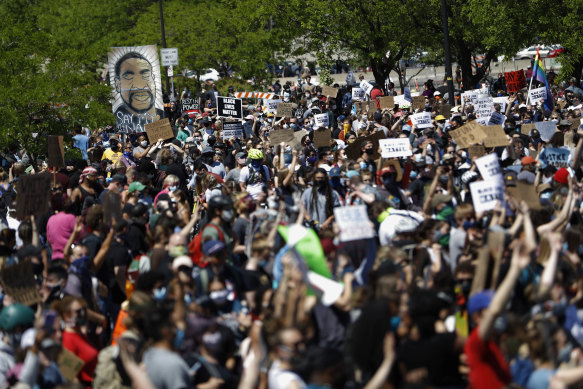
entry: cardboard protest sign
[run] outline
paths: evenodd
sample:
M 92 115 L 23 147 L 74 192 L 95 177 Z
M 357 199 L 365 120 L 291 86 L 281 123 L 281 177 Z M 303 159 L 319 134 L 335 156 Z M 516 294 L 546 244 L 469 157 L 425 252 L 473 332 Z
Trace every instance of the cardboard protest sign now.
M 188 114 L 189 117 L 196 117 L 194 116 L 201 114 L 200 109 L 198 101 L 198 99 L 188 98 L 186 98 L 181 100 L 182 110 L 182 112 Z
M 474 208 L 477 213 L 484 212 L 494 209 L 495 205 L 499 201 L 504 205 L 504 190 L 503 181 L 498 179 L 491 180 L 487 180 L 470 183 L 470 189 Z
M 26 260 L 11 266 L 5 266 L 0 273 L 0 282 L 2 286 L 4 294 L 11 296 L 16 302 L 29 306 L 42 302 L 42 300 L 38 290 L 31 261 Z
M 237 98 L 227 97 L 218 96 L 216 99 L 217 103 L 217 115 L 221 117 L 230 117 L 242 119 L 243 115 L 242 100 Z
M 375 236 L 372 224 L 369 219 L 366 207 L 366 205 L 358 205 L 354 206 L 347 206 L 334 208 L 335 221 L 340 229 L 340 241 L 344 242 L 349 241 L 371 238 Z
M 448 104 L 441 104 L 439 108 L 439 113 L 445 117 L 446 119 L 450 119 L 452 115 L 451 108 L 452 110 L 452 105 Z
M 107 191 L 103 196 L 103 208 L 104 220 L 107 224 L 111 223 L 112 218 L 115 218 L 116 222 L 120 222 L 122 219 L 122 209 L 121 198 L 120 194 L 111 191 Z
M 477 118 L 485 117 L 489 117 L 494 111 L 494 105 L 492 97 L 486 96 L 488 97 L 480 97 L 475 101 L 474 108 L 474 112 Z
M 377 151 L 379 147 L 379 139 L 385 139 L 385 135 L 383 131 L 379 131 L 364 137 L 358 137 L 354 142 L 350 144 L 345 148 L 345 152 L 348 158 L 355 160 L 361 157 L 362 153 L 361 146 L 364 141 L 371 141 L 373 144 L 373 149 L 376 151 L 372 158 L 374 160 L 378 159 L 380 156 Z
M 108 56 L 109 82 L 113 89 L 112 93 L 113 111 L 116 121 L 116 131 L 123 133 L 137 133 L 145 131 L 145 125 L 156 121 L 164 117 L 164 108 L 158 51 L 156 45 L 127 47 L 111 47 Z
M 277 110 L 277 107 L 279 103 L 283 103 L 281 99 L 267 99 L 269 100 L 265 100 L 266 108 L 267 106 L 266 112 L 276 114 Z
M 388 139 L 383 139 L 379 140 L 379 144 L 381 148 L 381 156 L 384 158 L 395 158 L 411 156 L 412 155 L 411 146 L 408 138 L 392 138 Z
M 474 157 L 478 158 L 484 155 L 485 155 L 485 147 L 482 145 L 473 145 L 468 147 L 468 151 L 470 158 L 474 158 Z
M 481 128 L 484 133 L 486 134 L 486 138 L 484 138 L 484 146 L 488 148 L 495 147 L 501 147 L 509 145 L 509 141 L 501 125 L 496 125 L 494 126 L 486 126 Z
M 49 135 L 47 139 L 48 147 L 48 165 L 53 168 L 54 167 L 59 168 L 65 166 L 64 157 L 64 149 L 63 136 L 59 136 Z
M 549 165 L 553 166 L 557 168 L 566 168 L 571 165 L 572 154 L 571 150 L 567 148 L 557 148 L 545 147 L 542 151 L 539 156 L 539 161 L 541 168 L 545 168 Z
M 240 139 L 243 137 L 243 124 L 240 122 L 224 122 L 223 125 L 222 135 L 223 139 L 229 139 L 233 137 Z
M 508 93 L 514 93 L 518 91 L 527 86 L 526 79 L 525 75 L 523 70 L 519 70 L 512 72 L 505 72 L 504 75 L 506 83 Z
M 367 101 L 368 109 L 368 116 L 369 118 L 373 118 L 374 113 L 378 110 L 377 104 L 377 100 Z
M 332 87 L 326 86 L 322 86 L 322 95 L 327 96 L 328 96 L 331 98 L 336 98 L 336 97 L 338 93 L 338 89 Z
M 542 140 L 546 142 L 548 142 L 553 135 L 556 131 L 556 125 L 554 122 L 550 121 L 542 121 L 540 122 L 536 122 L 534 123 L 536 128 L 539 132 Z
M 329 126 L 329 117 L 327 113 L 322 113 L 324 114 L 318 114 L 314 115 L 315 124 L 314 128 L 327 127 Z
M 531 89 L 528 92 L 529 97 L 531 105 L 542 104 L 543 104 L 544 100 L 546 96 L 546 87 L 544 86 L 539 88 Z
M 74 380 L 77 376 L 84 365 L 84 361 L 71 351 L 63 347 L 61 351 L 57 360 L 57 363 L 59 367 L 59 370 L 65 379 L 70 382 Z
M 526 124 L 522 124 L 521 127 L 521 133 L 530 136 L 532 130 L 535 129 L 536 129 L 536 127 L 534 123 L 530 123 Z
M 395 96 L 383 96 L 379 98 L 379 104 L 381 109 L 394 109 L 395 102 L 394 97 Z
M 474 121 L 467 123 L 459 128 L 455 130 L 449 131 L 449 133 L 460 148 L 466 148 L 471 145 L 480 143 L 487 135 L 482 131 L 482 127 Z
M 51 185 L 51 177 L 49 173 L 42 173 L 40 174 L 24 174 L 20 176 L 17 182 L 17 190 L 16 217 L 21 220 L 30 215 L 41 216 L 49 212 L 49 197 Z
M 363 89 L 361 88 L 352 88 L 352 99 L 353 101 L 358 100 L 356 101 L 360 100 L 361 101 L 365 99 L 365 93 Z
M 163 119 L 152 123 L 146 124 L 145 129 L 149 142 L 152 144 L 156 143 L 160 139 L 164 140 L 174 138 L 174 133 L 172 129 L 168 118 Z
M 504 124 L 506 120 L 506 116 L 498 112 L 492 112 L 492 113 L 489 118 L 489 120 L 487 124 L 488 126 L 493 125 L 504 125 Z
M 426 108 L 425 107 L 425 97 L 423 96 L 413 96 L 412 99 L 411 106 L 413 110 L 422 109 Z
M 481 175 L 484 180 L 490 180 L 497 179 L 501 180 L 503 178 L 498 156 L 496 153 L 491 153 L 475 160 L 475 163 Z
M 293 103 L 283 103 L 281 102 L 277 104 L 277 109 L 276 109 L 278 118 L 279 117 L 293 117 Z
M 313 141 L 314 145 L 316 148 L 323 147 L 330 147 L 331 135 L 331 131 L 328 129 L 319 129 L 313 131 Z
M 373 88 L 373 85 L 367 81 L 366 80 L 362 80 L 360 83 L 360 88 L 364 91 L 365 95 L 369 95 Z
M 365 111 L 367 107 L 366 102 L 362 101 L 356 101 L 354 102 L 353 103 L 353 111 L 355 111 L 358 113 Z
M 422 113 L 413 114 L 411 117 L 412 123 L 418 127 L 416 128 L 428 128 L 432 126 L 431 112 L 420 112 Z
M 519 201 L 525 201 L 530 209 L 534 209 L 536 210 L 540 209 L 540 202 L 535 186 L 526 182 L 518 180 L 515 187 L 507 187 L 508 194 L 512 197 Z
M 281 143 L 282 142 L 286 142 L 284 143 L 289 144 L 295 141 L 294 135 L 294 131 L 291 129 L 281 129 L 279 130 L 271 131 L 269 135 L 270 140 L 273 145 L 277 145 Z

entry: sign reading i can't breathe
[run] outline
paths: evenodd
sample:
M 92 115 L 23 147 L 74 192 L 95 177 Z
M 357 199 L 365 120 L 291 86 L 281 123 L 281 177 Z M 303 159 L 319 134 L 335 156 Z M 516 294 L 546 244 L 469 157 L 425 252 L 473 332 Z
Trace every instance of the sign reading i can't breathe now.
M 218 96 L 217 99 L 217 115 L 221 117 L 230 117 L 243 119 L 242 99 L 228 97 Z

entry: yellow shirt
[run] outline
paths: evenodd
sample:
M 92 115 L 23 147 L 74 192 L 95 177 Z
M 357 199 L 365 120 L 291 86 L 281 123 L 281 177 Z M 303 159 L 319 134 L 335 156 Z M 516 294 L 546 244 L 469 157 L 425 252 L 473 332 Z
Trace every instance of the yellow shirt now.
M 109 148 L 107 148 L 103 153 L 102 160 L 104 159 L 108 159 L 112 161 L 115 164 L 122 155 L 123 155 L 122 152 L 115 152 L 113 151 Z

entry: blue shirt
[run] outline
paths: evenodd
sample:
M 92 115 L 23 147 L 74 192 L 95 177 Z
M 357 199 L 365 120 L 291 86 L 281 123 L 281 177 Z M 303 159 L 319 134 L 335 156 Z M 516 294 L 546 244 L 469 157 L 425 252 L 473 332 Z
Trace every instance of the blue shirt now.
M 79 134 L 74 136 L 73 135 L 74 142 L 73 147 L 75 147 L 82 151 L 81 152 L 84 159 L 87 160 L 88 156 L 87 155 L 87 151 L 89 144 L 89 137 Z

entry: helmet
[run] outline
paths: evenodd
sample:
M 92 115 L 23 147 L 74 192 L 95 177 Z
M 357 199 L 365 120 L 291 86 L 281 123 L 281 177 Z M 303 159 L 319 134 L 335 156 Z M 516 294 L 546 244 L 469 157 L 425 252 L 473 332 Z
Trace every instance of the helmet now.
M 257 149 L 251 149 L 248 154 L 248 157 L 251 159 L 263 159 L 263 154 L 261 150 Z
M 0 328 L 11 331 L 18 326 L 32 326 L 34 322 L 34 311 L 30 307 L 17 303 L 9 306 L 4 307 L 0 315 Z
M 216 195 L 211 198 L 208 203 L 209 210 L 220 209 L 226 209 L 231 208 L 233 207 L 233 203 L 230 197 L 225 195 Z

